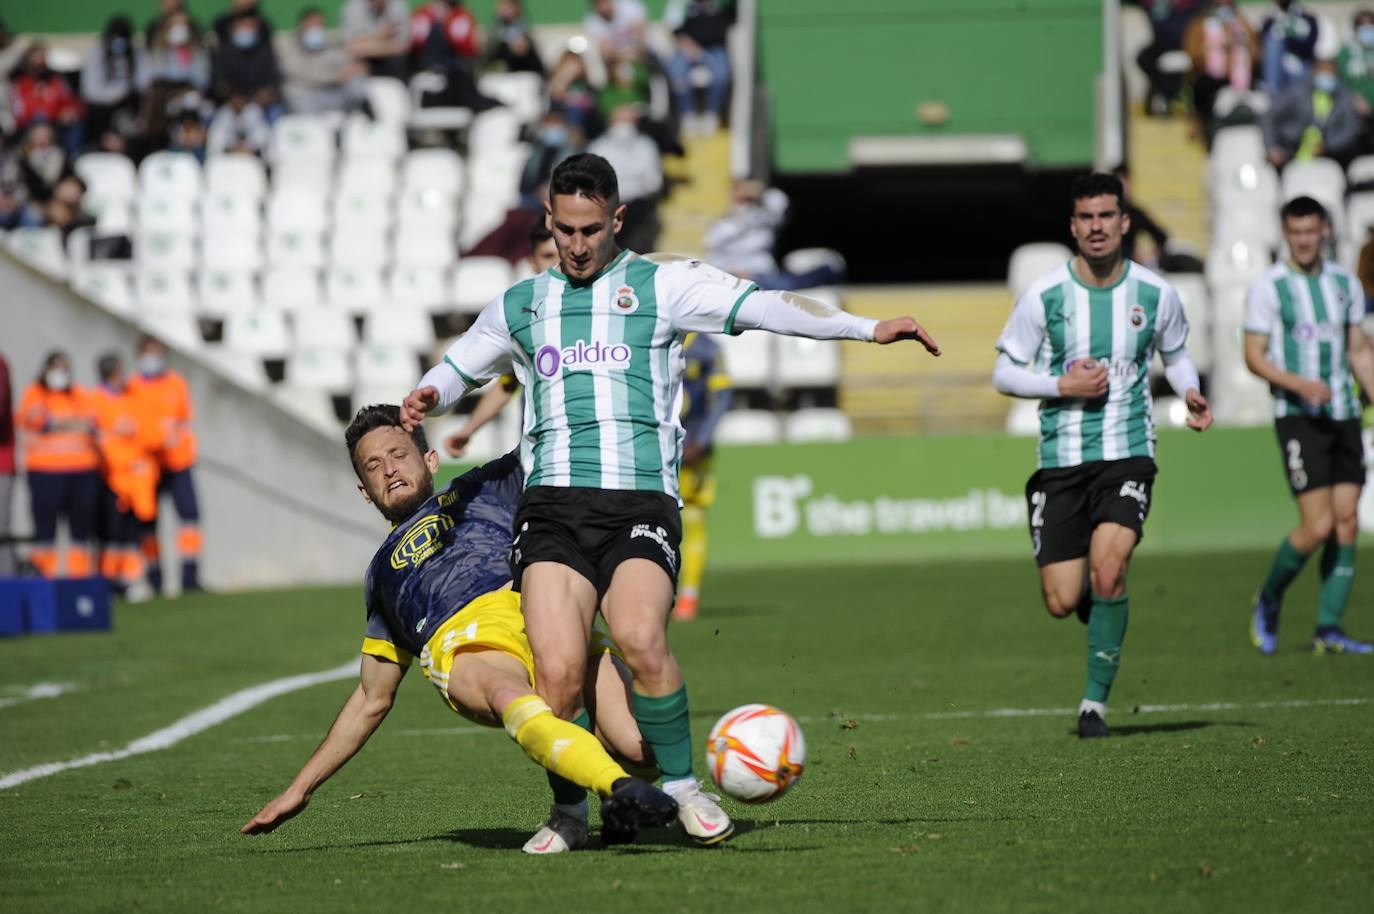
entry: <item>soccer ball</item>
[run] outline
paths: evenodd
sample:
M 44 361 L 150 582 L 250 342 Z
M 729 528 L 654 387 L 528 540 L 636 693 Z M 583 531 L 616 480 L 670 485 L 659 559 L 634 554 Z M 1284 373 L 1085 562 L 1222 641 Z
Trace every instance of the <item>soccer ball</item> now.
M 743 802 L 760 803 L 780 797 L 800 778 L 804 769 L 806 750 L 804 737 L 796 721 L 778 708 L 764 704 L 748 704 L 733 709 L 719 719 L 709 734 L 706 755 L 707 766 L 715 782 L 726 795 Z

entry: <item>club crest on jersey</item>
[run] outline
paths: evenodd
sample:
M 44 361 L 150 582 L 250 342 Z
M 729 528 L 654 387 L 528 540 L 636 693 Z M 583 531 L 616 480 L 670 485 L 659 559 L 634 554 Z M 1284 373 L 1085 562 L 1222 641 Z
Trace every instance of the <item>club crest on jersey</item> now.
M 1147 320 L 1144 308 L 1140 304 L 1136 304 L 1131 307 L 1128 316 L 1128 322 L 1133 329 L 1138 332 L 1144 328 Z
M 390 565 L 399 571 L 409 567 L 417 567 L 442 548 L 442 534 L 454 526 L 452 519 L 445 515 L 432 514 L 419 519 L 405 535 L 390 555 Z
M 627 315 L 635 312 L 641 304 L 633 288 L 628 285 L 624 285 L 615 290 L 613 300 L 614 310 L 618 313 Z

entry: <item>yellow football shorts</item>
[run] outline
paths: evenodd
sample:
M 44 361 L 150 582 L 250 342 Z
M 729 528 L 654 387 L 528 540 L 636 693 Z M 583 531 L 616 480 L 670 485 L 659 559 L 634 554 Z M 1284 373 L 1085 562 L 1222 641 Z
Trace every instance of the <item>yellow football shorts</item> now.
M 713 461 L 711 457 L 706 457 L 692 467 L 682 466 L 680 472 L 680 493 L 685 507 L 709 508 L 714 503 L 716 496 L 716 481 L 713 470 Z

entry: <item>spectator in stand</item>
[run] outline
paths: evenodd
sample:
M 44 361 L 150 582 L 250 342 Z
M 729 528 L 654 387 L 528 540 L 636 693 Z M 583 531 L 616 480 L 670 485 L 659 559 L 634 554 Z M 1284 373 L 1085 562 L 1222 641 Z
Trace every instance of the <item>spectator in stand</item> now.
M 619 182 L 620 200 L 626 207 L 618 240 L 622 247 L 638 252 L 650 252 L 655 250 L 660 227 L 658 208 L 664 182 L 662 163 L 657 144 L 639 129 L 639 106 L 624 105 L 614 111 L 607 131 L 589 144 L 587 151 L 599 155 L 608 160 L 614 169 Z
M 1182 49 L 1184 34 L 1190 22 L 1199 12 L 1203 4 L 1202 0 L 1140 0 L 1140 4 L 1149 17 L 1152 30 L 1152 42 L 1137 56 L 1137 63 L 1149 81 L 1146 109 L 1148 113 L 1157 116 L 1167 116 L 1170 101 L 1178 95 L 1182 87 L 1179 75 L 1164 73 L 1160 67 L 1160 60 L 1165 54 Z
M 540 55 L 534 43 L 521 0 L 498 0 L 495 7 L 495 20 L 492 27 L 492 40 L 486 64 L 492 69 L 510 72 L 534 72 L 544 76 L 545 69 Z
M 731 74 L 727 37 L 735 16 L 734 4 L 721 0 L 690 0 L 683 21 L 674 31 L 676 50 L 667 65 L 675 104 L 683 120 L 684 131 L 689 134 L 708 135 L 715 133 L 725 113 Z M 705 111 L 697 105 L 692 73 L 702 67 L 709 73 Z
M 148 53 L 152 83 L 143 117 L 148 138 L 155 147 L 167 141 L 169 122 L 179 116 L 193 100 L 194 107 L 204 102 L 202 95 L 210 86 L 210 60 L 194 23 L 184 10 L 170 10 L 157 22 Z
M 1262 120 L 1268 160 L 1279 169 L 1289 162 L 1306 160 L 1321 156 L 1334 159 L 1344 166 L 1360 152 L 1365 128 L 1355 93 L 1341 85 L 1334 60 L 1322 60 L 1315 63 L 1308 81 L 1292 85 L 1275 98 Z
M 151 49 L 154 45 L 156 38 L 162 31 L 171 17 L 178 16 L 189 23 L 192 29 L 198 33 L 200 28 L 186 8 L 184 0 L 160 0 L 158 15 L 149 21 L 144 30 L 144 43 L 146 48 Z
M 168 146 L 168 151 L 186 153 L 195 157 L 197 161 L 203 165 L 206 159 L 208 134 L 204 123 L 199 116 L 193 113 L 183 113 L 174 120 L 171 129 L 171 141 Z
M 101 458 L 102 491 L 100 508 L 103 533 L 99 572 L 116 592 L 133 601 L 149 597 L 145 565 L 139 546 L 141 527 L 156 517 L 158 466 L 153 454 L 154 436 L 146 413 L 129 386 L 121 358 L 116 353 L 107 353 L 98 360 L 97 367 L 100 385 L 92 391 L 92 409 L 95 419 L 97 445 Z
M 591 0 L 591 9 L 584 19 L 583 28 L 588 38 L 600 53 L 608 68 L 618 62 L 638 62 L 648 60 L 649 54 L 646 39 L 648 16 L 641 0 Z
M 570 48 L 564 52 L 548 81 L 551 108 L 556 109 L 562 116 L 567 124 L 588 134 L 600 133 L 601 120 L 597 102 L 597 95 L 591 84 L 585 61 L 581 54 Z
M 360 109 L 366 100 L 366 67 L 349 53 L 342 40 L 330 38 L 322 10 L 318 7 L 307 7 L 301 12 L 296 33 L 279 45 L 279 61 L 284 83 L 283 92 L 288 110 L 294 113 L 314 114 Z
M 633 105 L 640 113 L 647 110 L 651 94 L 649 68 L 641 61 L 622 60 L 609 65 L 607 69 L 608 82 L 597 94 L 597 103 L 602 123 L 609 125 L 613 112 L 626 105 Z
M 1353 37 L 1341 50 L 1337 58 L 1337 68 L 1342 82 L 1362 100 L 1361 114 L 1367 117 L 1374 108 L 1374 10 L 1365 8 L 1357 11 L 1353 18 Z
M 409 72 L 408 56 L 411 44 L 410 29 L 410 10 L 405 0 L 347 0 L 342 13 L 342 32 L 348 51 L 367 65 L 372 75 L 405 79 Z
M 460 69 L 471 75 L 475 73 L 475 65 L 481 51 L 476 19 L 461 0 L 431 0 L 413 11 L 411 18 L 411 48 L 415 69 L 443 72 Z
M 774 256 L 777 232 L 785 220 L 790 203 L 786 194 L 757 180 L 737 180 L 732 185 L 733 206 L 730 211 L 709 227 L 706 235 L 707 261 L 721 270 L 755 282 L 763 289 L 794 290 L 837 284 L 843 276 L 831 266 L 822 266 L 801 274 L 781 270 Z
M 262 107 L 240 88 L 236 88 L 231 91 L 225 104 L 219 107 L 211 121 L 206 135 L 205 146 L 207 154 L 211 155 L 229 152 L 263 155 L 267 150 L 271 134 L 269 120 Z
M 11 376 L 8 362 L 0 354 L 0 577 L 14 576 L 17 570 L 11 540 L 11 503 L 14 481 L 17 473 Z
M 0 95 L 7 103 L 0 107 L 0 134 L 12 134 L 15 130 L 12 113 L 7 106 L 11 91 L 9 80 L 12 73 L 17 70 L 27 46 L 25 42 L 18 40 L 9 30 L 3 19 L 0 19 Z
M 257 0 L 230 0 L 229 9 L 214 20 L 212 28 L 218 42 L 221 46 L 234 43 L 234 35 L 240 20 L 246 17 L 253 17 L 259 21 L 261 31 L 265 41 L 270 45 L 274 28 L 262 13 Z
M 1217 95 L 1222 88 L 1228 86 L 1242 92 L 1249 91 L 1258 53 L 1258 39 L 1254 30 L 1236 10 L 1234 0 L 1215 0 L 1204 13 L 1194 18 L 1184 33 L 1183 46 L 1191 61 L 1190 79 L 1195 114 L 1204 127 L 1210 124 Z
M 188 386 L 182 376 L 167 366 L 165 346 L 153 337 L 145 336 L 140 341 L 137 351 L 137 373 L 130 381 L 130 387 L 146 411 L 145 415 L 153 434 L 160 475 L 158 493 L 169 492 L 180 521 L 177 542 L 182 564 L 181 587 L 183 592 L 200 590 L 199 561 L 202 545 L 197 498 L 192 473 L 196 458 L 196 438 L 191 426 L 193 413 Z M 155 591 L 162 592 L 163 579 L 155 517 L 144 527 L 141 541 L 149 582 Z
M 96 223 L 95 219 L 84 210 L 83 202 L 86 185 L 76 174 L 70 172 L 58 181 L 50 198 L 43 207 L 43 225 L 61 229 L 64 244 L 75 229 L 93 227 Z
M 47 201 L 58 182 L 69 169 L 68 155 L 58 144 L 53 126 L 44 120 L 31 124 L 25 135 L 20 151 L 21 170 L 29 198 L 40 203 Z
M 580 131 L 569 127 L 561 111 L 552 107 L 544 115 L 530 148 L 519 186 L 523 208 L 543 210 L 548 183 L 554 167 L 566 158 L 580 151 L 583 146 L 583 137 Z
M 222 40 L 212 58 L 212 83 L 216 97 L 222 101 L 241 93 L 258 106 L 270 122 L 279 114 L 281 79 L 275 53 L 265 21 L 253 10 L 234 13 L 226 24 L 229 40 Z
M 94 572 L 90 549 L 98 502 L 98 457 L 94 435 L 94 419 L 88 393 L 73 382 L 70 359 L 62 352 L 51 352 L 45 359 L 39 377 L 25 392 L 20 403 L 17 423 L 24 433 L 24 463 L 28 479 L 34 536 L 31 561 L 42 576 L 53 578 L 63 569 L 68 577 L 87 577 Z M 69 546 L 61 562 L 56 547 L 58 523 L 65 519 L 69 533 Z
M 89 49 L 82 72 L 81 93 L 87 111 L 85 123 L 87 136 L 100 137 L 105 133 L 117 111 L 122 110 L 132 112 L 138 109 L 140 93 L 147 87 L 149 80 L 147 60 L 143 49 L 134 46 L 132 21 L 123 14 L 111 17 L 100 37 Z
M 23 57 L 19 70 L 11 75 L 10 108 L 16 130 L 25 130 L 37 122 L 47 122 L 60 131 L 60 139 L 68 155 L 74 157 L 80 150 L 83 138 L 82 119 L 84 112 L 80 99 L 72 90 L 65 78 L 49 69 L 47 62 L 46 47 L 40 41 L 29 46 Z
M 1266 91 L 1275 96 L 1290 86 L 1300 86 L 1307 82 L 1315 63 L 1319 26 L 1318 19 L 1295 0 L 1277 0 L 1276 7 L 1265 19 L 1260 30 L 1260 44 L 1263 61 L 1262 82 Z
M 42 224 L 40 220 L 28 208 L 29 196 L 25 170 L 18 152 L 10 148 L 4 134 L 0 132 L 0 231 Z
M 1124 213 L 1130 218 L 1130 229 L 1123 235 L 1122 248 L 1125 257 L 1153 267 L 1165 256 L 1168 242 L 1168 233 L 1144 210 L 1137 203 L 1131 195 L 1129 166 L 1122 162 L 1111 172 L 1121 181 L 1124 195 L 1121 200 Z M 1143 234 L 1149 236 L 1153 242 L 1155 256 L 1145 261 L 1138 260 L 1136 246 L 1138 239 Z

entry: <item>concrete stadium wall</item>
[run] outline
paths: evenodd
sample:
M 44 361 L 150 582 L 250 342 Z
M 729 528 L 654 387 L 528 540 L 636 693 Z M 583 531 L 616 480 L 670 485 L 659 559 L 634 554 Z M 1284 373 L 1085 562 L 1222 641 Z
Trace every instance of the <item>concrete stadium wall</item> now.
M 202 575 L 206 586 L 216 589 L 238 589 L 313 583 L 357 582 L 388 528 L 380 516 L 360 499 L 341 441 L 300 423 L 274 404 L 242 387 L 199 358 L 171 349 L 170 365 L 187 378 L 192 395 L 201 460 L 195 470 L 205 543 Z M 30 269 L 7 254 L 0 254 L 0 351 L 10 363 L 16 405 L 23 388 L 36 376 L 45 352 L 59 348 L 70 354 L 78 384 L 93 384 L 97 356 L 113 349 L 131 358 L 140 331 L 137 326 L 100 308 L 59 283 Z M 18 533 L 32 530 L 23 498 L 13 517 Z M 164 561 L 175 558 L 164 534 Z M 163 501 L 163 517 L 175 517 L 170 502 Z M 172 582 L 178 574 L 169 568 Z

